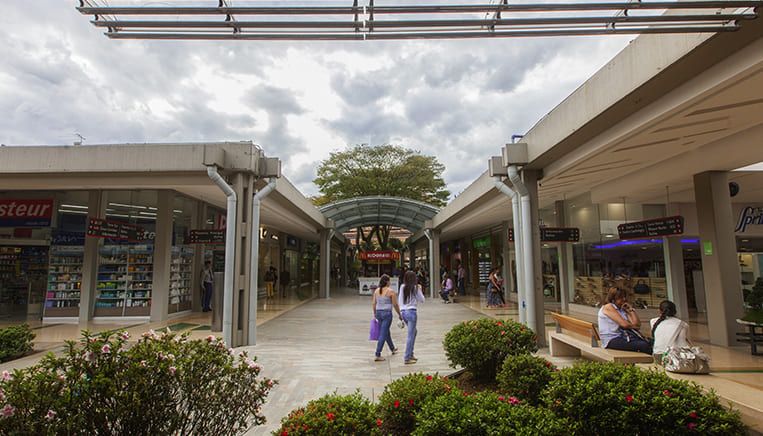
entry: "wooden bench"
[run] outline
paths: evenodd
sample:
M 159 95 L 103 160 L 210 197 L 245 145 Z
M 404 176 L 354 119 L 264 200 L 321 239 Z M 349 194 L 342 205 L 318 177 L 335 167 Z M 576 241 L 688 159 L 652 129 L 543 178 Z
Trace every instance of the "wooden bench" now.
M 556 323 L 556 331 L 549 332 L 549 344 L 551 356 L 559 357 L 566 356 L 576 357 L 581 356 L 612 362 L 629 364 L 642 363 L 649 363 L 653 361 L 652 356 L 643 353 L 617 350 L 606 349 L 599 346 L 600 340 L 596 326 L 592 323 L 556 313 L 551 313 Z

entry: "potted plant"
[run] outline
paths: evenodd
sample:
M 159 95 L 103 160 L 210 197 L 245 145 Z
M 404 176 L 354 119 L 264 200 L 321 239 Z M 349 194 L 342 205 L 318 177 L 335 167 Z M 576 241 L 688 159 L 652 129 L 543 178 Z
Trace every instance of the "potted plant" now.
M 752 322 L 759 325 L 763 325 L 763 277 L 758 277 L 755 282 L 755 284 L 751 290 L 745 293 L 745 301 L 747 308 L 746 314 L 742 319 L 743 321 Z

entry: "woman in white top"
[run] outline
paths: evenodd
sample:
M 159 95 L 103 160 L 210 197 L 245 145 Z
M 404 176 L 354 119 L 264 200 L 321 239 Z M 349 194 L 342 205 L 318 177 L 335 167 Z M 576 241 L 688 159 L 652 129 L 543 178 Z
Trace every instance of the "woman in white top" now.
M 670 346 L 681 347 L 689 347 L 690 345 L 688 338 L 688 324 L 675 316 L 677 312 L 676 305 L 672 302 L 668 300 L 664 300 L 660 304 L 659 308 L 660 312 L 660 317 L 651 319 L 650 322 L 652 329 L 652 336 L 654 340 L 653 351 L 653 355 L 655 362 L 661 364 L 662 356 Z
M 403 283 L 398 296 L 398 304 L 402 313 L 402 317 L 408 328 L 407 338 L 404 359 L 404 364 L 413 364 L 418 361 L 413 355 L 415 340 L 417 333 L 417 305 L 424 302 L 425 298 L 422 291 L 422 287 L 418 283 L 417 277 L 414 271 L 409 271 L 404 274 Z

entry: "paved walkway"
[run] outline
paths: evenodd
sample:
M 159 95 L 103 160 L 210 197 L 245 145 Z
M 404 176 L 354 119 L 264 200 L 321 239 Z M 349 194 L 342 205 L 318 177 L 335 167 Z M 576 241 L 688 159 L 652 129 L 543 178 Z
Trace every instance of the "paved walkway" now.
M 462 304 L 446 304 L 429 300 L 419 309 L 418 330 L 415 351 L 418 363 L 405 366 L 402 356 L 407 332 L 393 325 L 392 335 L 395 346 L 402 352 L 391 357 L 388 348 L 381 354 L 388 359 L 383 362 L 374 362 L 375 342 L 368 341 L 369 322 L 372 316 L 369 296 L 357 296 L 357 290 L 344 290 L 343 292 L 333 291 L 331 300 L 314 300 L 270 321 L 258 329 L 259 343 L 254 347 L 241 347 L 257 357 L 264 369 L 263 374 L 280 382 L 271 393 L 263 410 L 269 423 L 250 431 L 254 435 L 268 434 L 279 426 L 280 419 L 293 409 L 325 394 L 333 392 L 350 393 L 358 389 L 369 399 L 376 400 L 386 384 L 409 373 L 419 372 L 447 374 L 455 370 L 448 365 L 442 346 L 444 335 L 452 326 L 464 320 L 476 319 L 484 316 Z

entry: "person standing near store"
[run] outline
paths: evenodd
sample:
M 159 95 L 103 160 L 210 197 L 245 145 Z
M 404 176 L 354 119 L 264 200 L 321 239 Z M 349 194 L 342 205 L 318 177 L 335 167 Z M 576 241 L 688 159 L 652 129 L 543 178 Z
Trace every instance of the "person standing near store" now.
M 399 319 L 403 320 L 398 303 L 397 294 L 390 286 L 390 277 L 384 273 L 380 279 L 379 286 L 374 292 L 372 300 L 372 310 L 375 318 L 379 324 L 379 335 L 375 355 L 375 361 L 383 361 L 386 359 L 380 355 L 385 343 L 387 343 L 392 354 L 396 354 L 398 349 L 394 347 L 391 337 L 390 329 L 393 317 L 392 312 L 393 309 L 397 312 Z
M 272 299 L 274 295 L 274 284 L 275 280 L 274 273 L 274 268 L 272 265 L 266 272 L 264 276 L 264 280 L 266 285 L 267 297 Z
M 404 364 L 413 364 L 418 362 L 413 353 L 417 331 L 417 306 L 425 301 L 422 288 L 417 282 L 417 278 L 415 273 L 408 271 L 403 278 L 403 284 L 398 297 L 398 305 L 400 309 L 402 317 L 408 329 L 404 360 Z
M 208 260 L 204 262 L 204 268 L 202 271 L 201 286 L 202 284 L 202 306 L 203 312 L 211 311 L 211 303 L 212 295 L 214 287 L 214 274 L 212 268 L 212 262 Z
M 285 298 L 287 294 L 287 290 L 290 283 L 290 274 L 289 272 L 286 268 L 285 270 L 281 272 L 280 279 L 280 283 L 282 295 Z
M 462 264 L 460 260 L 458 261 L 457 276 L 457 294 L 454 294 L 454 296 L 458 294 L 465 295 L 465 279 L 466 271 Z

